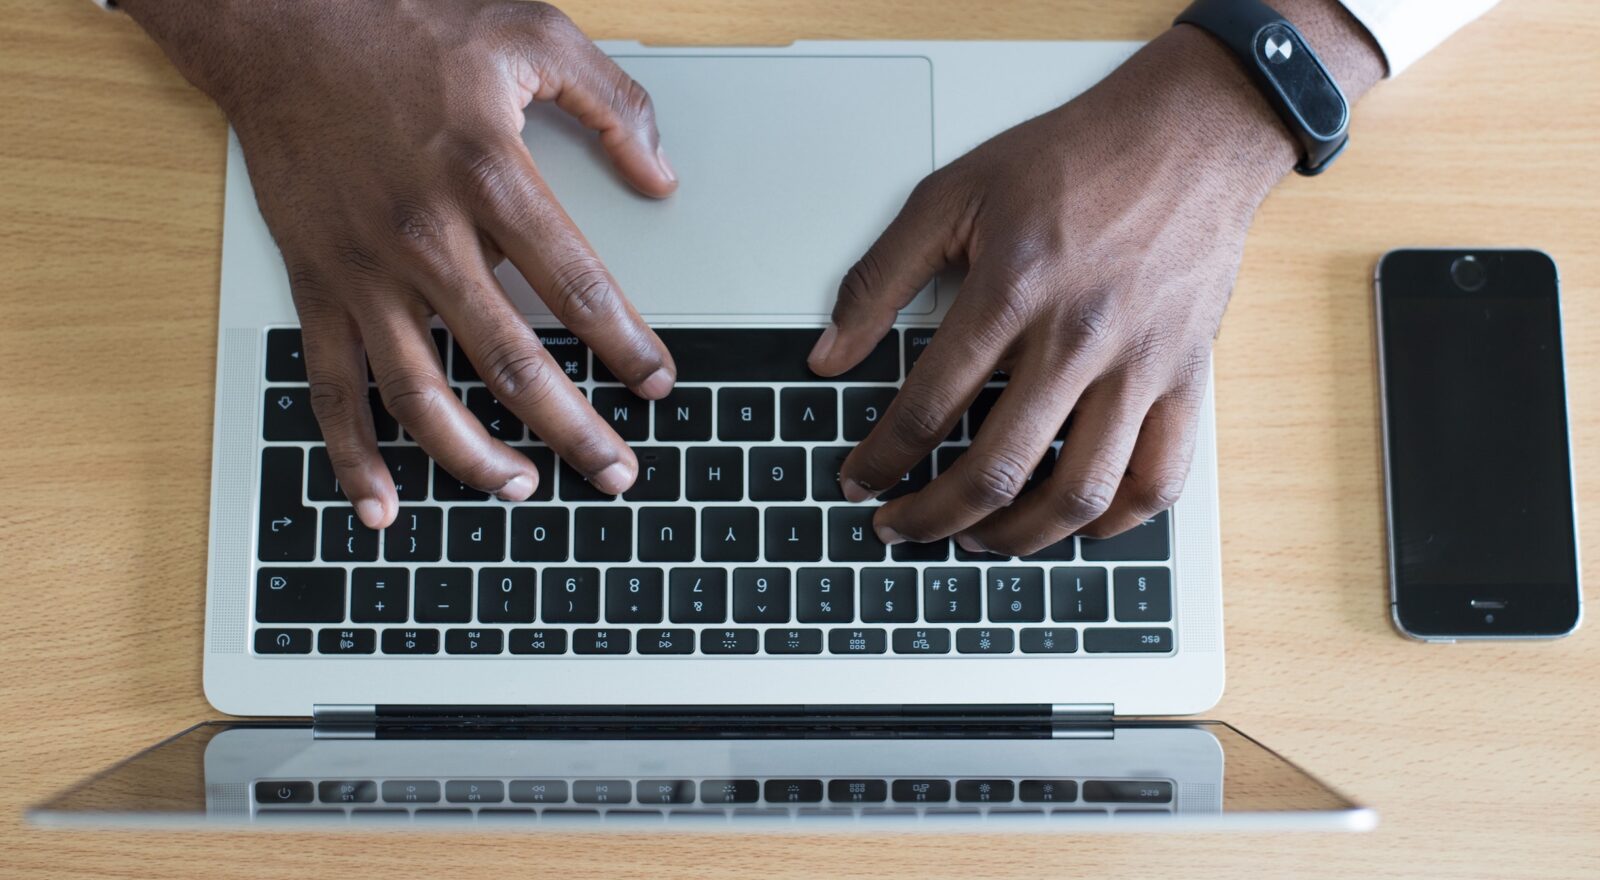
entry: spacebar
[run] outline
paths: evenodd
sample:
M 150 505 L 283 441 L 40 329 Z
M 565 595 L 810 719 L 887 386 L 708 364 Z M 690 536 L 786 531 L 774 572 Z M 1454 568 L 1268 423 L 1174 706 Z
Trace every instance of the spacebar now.
M 858 366 L 839 377 L 825 378 L 816 375 L 807 367 L 807 358 L 822 328 L 729 328 L 679 329 L 663 328 L 656 331 L 675 359 L 678 383 L 717 382 L 891 382 L 900 379 L 899 330 L 891 330 Z M 594 374 L 597 381 L 616 381 L 615 375 L 596 357 Z

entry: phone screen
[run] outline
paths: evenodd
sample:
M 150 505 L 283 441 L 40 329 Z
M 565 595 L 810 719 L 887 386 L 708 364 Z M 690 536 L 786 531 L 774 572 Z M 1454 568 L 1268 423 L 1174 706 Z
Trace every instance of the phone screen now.
M 1528 251 L 1396 251 L 1385 257 L 1379 272 L 1390 510 L 1389 525 L 1398 617 L 1407 630 L 1420 635 L 1540 635 L 1567 632 L 1577 621 L 1577 559 L 1557 281 L 1554 264 L 1543 253 Z

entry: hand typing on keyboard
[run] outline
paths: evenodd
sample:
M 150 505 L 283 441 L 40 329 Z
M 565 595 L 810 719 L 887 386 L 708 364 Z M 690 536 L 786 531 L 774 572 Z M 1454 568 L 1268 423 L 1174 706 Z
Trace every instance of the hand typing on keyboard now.
M 830 324 L 810 357 L 813 370 L 830 377 L 854 366 L 890 328 L 898 311 L 945 266 L 966 265 L 962 291 L 888 410 L 840 469 L 845 497 L 855 502 L 881 494 L 924 460 L 971 406 L 988 410 L 970 449 L 916 495 L 890 500 L 875 513 L 874 526 L 883 543 L 940 541 L 953 534 L 965 550 L 1028 554 L 1075 532 L 1102 537 L 1125 531 L 1175 503 L 1187 474 L 1211 346 L 1233 284 L 1247 228 L 1260 201 L 1297 160 L 1298 147 L 1222 45 L 1194 27 L 1177 27 L 1162 35 L 1088 92 L 1049 113 L 1004 132 L 926 178 L 880 237 L 845 277 Z M 1328 4 L 1287 0 L 1288 12 L 1329 38 L 1317 43 L 1351 98 L 1370 87 L 1383 73 L 1381 58 L 1354 21 Z M 1071 425 L 1051 475 L 1033 488 L 1029 483 L 1071 414 Z M 985 401 L 985 384 L 997 369 L 1010 374 L 1007 391 Z
M 504 406 L 581 475 L 608 496 L 630 487 L 639 469 L 635 455 L 571 382 L 498 285 L 491 269 L 506 255 L 557 315 L 634 394 L 656 400 L 672 390 L 676 370 L 669 352 L 626 300 L 541 178 L 518 133 L 531 100 L 553 101 L 596 132 L 621 176 L 647 196 L 666 197 L 677 183 L 660 150 L 649 96 L 558 11 L 544 3 L 474 1 L 344 3 L 276 0 L 220 5 L 124 0 L 118 4 L 153 35 L 184 75 L 218 102 L 237 131 L 263 215 L 284 255 L 301 323 L 309 394 L 332 471 L 364 525 L 377 529 L 394 523 L 401 497 L 379 448 L 367 388 L 368 361 L 387 410 L 463 488 L 521 502 L 555 479 L 494 434 L 450 388 L 427 323 L 438 313 L 487 387 L 484 405 Z

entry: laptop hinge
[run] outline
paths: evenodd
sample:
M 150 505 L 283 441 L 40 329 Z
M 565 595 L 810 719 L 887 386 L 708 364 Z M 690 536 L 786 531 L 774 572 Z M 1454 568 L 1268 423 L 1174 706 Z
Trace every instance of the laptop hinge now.
M 1113 704 L 1051 704 L 1051 721 L 1087 721 L 1110 720 L 1114 716 L 1115 708 Z
M 377 719 L 377 707 L 373 705 L 336 704 L 332 705 L 315 705 L 312 712 L 313 736 L 319 739 L 372 739 L 376 737 Z

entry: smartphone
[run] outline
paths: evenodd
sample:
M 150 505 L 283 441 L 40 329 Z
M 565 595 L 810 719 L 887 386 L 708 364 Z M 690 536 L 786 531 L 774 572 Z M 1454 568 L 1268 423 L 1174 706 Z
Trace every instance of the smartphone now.
M 1556 638 L 1574 632 L 1582 615 L 1574 485 L 1562 348 L 1557 266 L 1547 254 L 1534 250 L 1458 249 L 1403 249 L 1387 252 L 1378 263 L 1375 282 L 1392 618 L 1401 633 L 1424 640 Z

